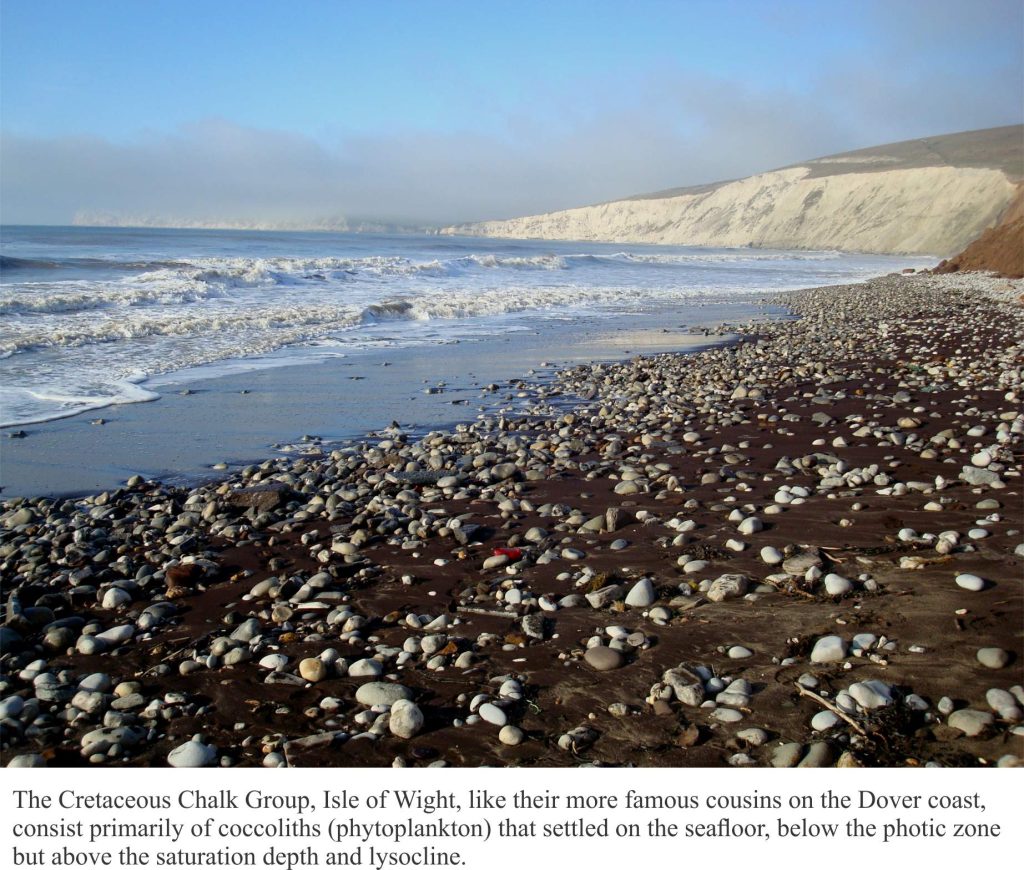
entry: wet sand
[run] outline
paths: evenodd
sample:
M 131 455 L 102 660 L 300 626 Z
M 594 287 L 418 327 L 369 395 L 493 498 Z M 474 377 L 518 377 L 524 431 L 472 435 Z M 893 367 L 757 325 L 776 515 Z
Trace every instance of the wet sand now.
M 225 472 L 211 467 L 222 463 L 235 470 L 274 453 L 274 445 L 301 446 L 304 435 L 330 442 L 357 438 L 397 420 L 410 432 L 450 426 L 475 417 L 488 403 L 479 386 L 527 376 L 527 371 L 549 364 L 539 375 L 551 374 L 553 367 L 593 360 L 617 360 L 636 352 L 685 351 L 723 340 L 719 323 L 745 321 L 759 311 L 777 312 L 781 309 L 740 302 L 694 305 L 659 313 L 609 319 L 587 316 L 571 321 L 542 322 L 532 329 L 445 344 L 430 343 L 352 352 L 349 356 L 312 363 L 266 368 L 218 377 L 172 380 L 154 388 L 161 398 L 153 402 L 117 405 L 59 420 L 0 429 L 0 484 L 3 497 L 83 495 L 117 487 L 134 474 L 182 485 L 221 477 Z M 446 386 L 434 394 L 425 391 L 441 382 Z M 718 336 L 704 337 L 704 327 L 716 330 Z M 11 438 L 12 432 L 25 432 L 25 438 Z

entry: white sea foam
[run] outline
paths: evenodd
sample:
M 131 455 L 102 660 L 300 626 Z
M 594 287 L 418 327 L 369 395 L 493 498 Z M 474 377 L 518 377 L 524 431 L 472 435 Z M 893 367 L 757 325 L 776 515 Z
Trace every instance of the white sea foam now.
M 198 237 L 203 255 L 195 257 L 196 237 L 173 241 L 155 232 L 141 248 L 137 235 L 90 248 L 81 243 L 9 249 L 6 237 L 0 282 L 0 353 L 4 386 L 0 425 L 22 424 L 119 403 L 152 399 L 145 378 L 178 379 L 214 364 L 221 371 L 299 361 L 386 342 L 447 341 L 460 336 L 522 327 L 524 317 L 572 317 L 575 312 L 614 316 L 751 292 L 854 280 L 906 265 L 906 261 L 823 252 L 671 249 L 393 237 L 377 239 L 257 235 L 243 239 L 209 233 Z
M 29 424 L 70 417 L 93 410 L 97 410 L 114 405 L 152 401 L 159 398 L 159 394 L 128 381 L 109 381 L 92 394 L 86 385 L 66 384 L 73 392 L 68 393 L 21 387 L 0 386 L 0 405 L 3 409 L 4 417 L 12 420 L 3 425 Z

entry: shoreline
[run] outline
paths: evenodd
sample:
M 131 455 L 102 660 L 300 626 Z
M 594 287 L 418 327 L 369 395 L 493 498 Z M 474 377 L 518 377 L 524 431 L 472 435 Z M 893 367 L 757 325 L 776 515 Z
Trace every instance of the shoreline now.
M 79 497 L 117 488 L 134 475 L 185 486 L 204 484 L 285 451 L 314 450 L 321 444 L 356 441 L 398 419 L 408 433 L 453 426 L 491 408 L 498 394 L 481 389 L 490 383 L 514 381 L 534 369 L 536 377 L 562 366 L 589 360 L 612 360 L 629 351 L 690 351 L 723 339 L 722 323 L 742 322 L 760 311 L 774 312 L 774 306 L 745 300 L 680 305 L 663 314 L 630 315 L 611 319 L 587 315 L 574 321 L 541 322 L 513 332 L 440 343 L 430 342 L 358 351 L 345 356 L 196 377 L 197 371 L 159 377 L 157 400 L 115 405 L 62 418 L 0 429 L 3 455 L 0 496 Z M 11 430 L 26 432 L 26 438 L 10 437 Z
M 225 480 L 183 491 L 137 479 L 122 491 L 71 501 L 15 500 L 1 517 L 5 583 L 4 763 L 382 766 L 466 765 L 811 766 L 1017 764 L 1024 751 L 1021 706 L 1022 543 L 1020 382 L 1021 284 L 974 276 L 921 275 L 777 294 L 801 316 L 740 327 L 740 341 L 692 354 L 668 354 L 562 369 L 548 383 L 511 382 L 525 415 L 492 415 L 417 439 L 393 432 L 319 457 L 271 458 Z M 558 404 L 567 392 L 581 397 L 573 411 Z

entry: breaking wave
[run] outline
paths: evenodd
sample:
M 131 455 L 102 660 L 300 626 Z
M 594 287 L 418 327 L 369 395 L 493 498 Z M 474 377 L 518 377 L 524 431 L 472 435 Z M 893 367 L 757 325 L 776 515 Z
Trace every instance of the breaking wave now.
M 359 307 L 345 303 L 285 304 L 264 301 L 259 304 L 217 306 L 186 306 L 169 311 L 157 309 L 140 311 L 130 318 L 117 311 L 94 311 L 91 317 L 64 316 L 41 319 L 10 319 L 0 334 L 0 355 L 7 356 L 40 348 L 63 347 L 82 347 L 158 337 L 206 337 L 211 344 L 232 340 L 237 353 L 265 352 L 297 341 L 309 340 L 340 331 L 392 321 L 421 321 L 467 319 L 573 306 L 594 308 L 626 301 L 618 288 L 551 287 L 539 289 L 518 287 L 456 292 L 437 292 L 417 298 L 391 298 Z M 661 294 L 666 301 L 696 294 Z M 55 308 L 52 313 L 68 315 L 67 309 Z
M 664 308 L 684 301 L 855 280 L 895 268 L 894 260 L 828 252 L 784 252 L 755 249 L 715 250 L 436 239 L 432 237 L 347 237 L 256 234 L 251 238 L 207 233 L 180 238 L 159 233 L 83 236 L 64 230 L 57 241 L 46 243 L 43 230 L 35 230 L 20 248 L 5 239 L 0 268 L 0 353 L 3 363 L 2 425 L 34 422 L 118 403 L 150 399 L 145 379 L 214 365 L 257 365 L 316 357 L 328 346 L 348 352 L 380 342 L 445 341 L 461 335 L 491 334 L 517 328 L 537 317 L 571 319 L 582 311 L 591 316 L 614 316 Z
M 51 269 L 84 264 L 129 270 L 134 274 L 108 280 L 77 279 L 24 282 L 0 286 L 0 315 L 63 314 L 109 308 L 130 308 L 197 303 L 248 288 L 335 286 L 362 281 L 379 284 L 389 279 L 480 277 L 495 272 L 560 272 L 604 266 L 634 267 L 647 265 L 673 267 L 702 263 L 709 264 L 827 261 L 841 257 L 835 252 L 781 253 L 746 251 L 681 255 L 631 253 L 547 255 L 524 257 L 505 257 L 497 255 L 471 255 L 444 260 L 414 261 L 404 257 L 325 258 L 212 258 L 178 262 L 162 261 L 112 263 L 108 260 L 37 260 L 3 257 L 4 270 Z

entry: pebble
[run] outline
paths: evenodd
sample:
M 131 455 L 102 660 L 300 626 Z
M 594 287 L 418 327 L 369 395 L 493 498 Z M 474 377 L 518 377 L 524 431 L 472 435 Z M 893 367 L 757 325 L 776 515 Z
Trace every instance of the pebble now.
M 86 691 L 108 692 L 112 687 L 112 680 L 110 676 L 104 673 L 97 672 L 86 676 L 81 679 L 78 684 L 78 689 Z
M 647 607 L 654 603 L 657 599 L 656 591 L 653 582 L 648 578 L 644 578 L 637 582 L 625 597 L 625 605 L 640 608 Z
M 816 731 L 825 731 L 840 724 L 842 721 L 836 714 L 828 710 L 822 710 L 813 716 L 811 720 L 811 727 Z
M 789 768 L 796 767 L 800 760 L 805 749 L 801 743 L 789 742 L 776 747 L 772 752 L 770 762 L 773 767 L 778 768 Z
M 853 584 L 846 578 L 834 573 L 831 573 L 826 575 L 823 581 L 827 592 L 831 595 L 842 595 L 850 592 L 853 588 Z
M 504 710 L 492 703 L 488 702 L 480 705 L 476 712 L 485 721 L 495 726 L 502 727 L 506 725 L 508 721 L 508 717 Z
M 24 707 L 24 699 L 20 696 L 16 695 L 12 695 L 0 701 L 0 720 L 15 719 L 19 717 Z
M 583 726 L 570 730 L 559 737 L 557 743 L 560 749 L 564 751 L 571 751 L 577 754 L 589 748 L 600 736 L 598 732 L 593 729 Z
M 11 530 L 32 523 L 36 518 L 34 512 L 29 508 L 23 508 L 15 511 L 4 520 L 4 528 Z
M 506 725 L 501 728 L 498 737 L 500 742 L 505 745 L 512 746 L 516 746 L 523 742 L 524 735 L 521 729 L 513 725 Z
M 782 564 L 783 570 L 788 574 L 795 576 L 803 576 L 810 570 L 822 567 L 822 560 L 819 554 L 816 550 L 806 550 L 785 559 Z
M 806 754 L 797 766 L 800 768 L 808 768 L 825 767 L 829 765 L 833 758 L 833 752 L 829 744 L 824 742 L 814 742 L 808 746 Z
M 624 597 L 624 589 L 619 585 L 613 584 L 586 594 L 586 599 L 593 609 L 600 609 Z
M 745 741 L 750 747 L 760 747 L 767 743 L 769 739 L 768 733 L 762 729 L 758 728 L 747 728 L 736 733 L 736 738 Z
M 423 727 L 425 720 L 423 713 L 417 705 L 410 700 L 402 698 L 395 701 L 391 706 L 388 726 L 391 733 L 399 738 L 408 739 L 416 735 Z
M 964 466 L 960 475 L 964 481 L 973 486 L 983 486 L 985 485 L 997 487 L 1002 484 L 999 474 L 989 469 L 983 469 L 970 466 Z
M 131 640 L 135 633 L 135 628 L 131 625 L 124 625 L 114 627 L 105 631 L 96 634 L 95 639 L 109 645 L 118 645 Z
M 349 665 L 347 672 L 350 677 L 359 678 L 370 678 L 382 676 L 384 669 L 382 663 L 376 660 L 364 658 L 356 661 Z
M 130 593 L 123 589 L 116 587 L 112 587 L 105 592 L 101 604 L 104 609 L 113 610 L 123 607 L 131 603 L 132 598 Z
M 1016 722 L 1021 720 L 1022 714 L 1014 695 L 1007 691 L 995 688 L 986 691 L 986 701 L 992 710 L 999 714 L 1000 718 L 1006 721 Z
M 260 635 L 262 628 L 259 620 L 254 618 L 250 618 L 240 624 L 237 628 L 233 630 L 229 636 L 232 640 L 236 640 L 244 643 L 248 643 Z
M 975 592 L 982 591 L 985 587 L 985 581 L 976 575 L 972 574 L 960 574 L 955 579 L 956 585 L 966 590 Z
M 233 666 L 249 660 L 253 657 L 249 648 L 245 647 L 239 647 L 230 650 L 223 656 L 223 662 L 225 666 Z
M 201 768 L 213 764 L 217 757 L 217 748 L 194 739 L 177 746 L 169 753 L 167 760 L 170 766 L 177 768 Z
M 872 650 L 878 642 L 878 637 L 871 633 L 858 633 L 852 638 L 851 645 L 851 649 L 855 652 L 864 652 Z
M 82 655 L 96 655 L 105 652 L 110 648 L 109 644 L 102 641 L 95 636 L 83 635 L 78 640 L 76 644 L 76 651 Z
M 304 658 L 299 664 L 298 668 L 299 672 L 303 679 L 313 683 L 319 682 L 326 678 L 328 671 L 326 663 L 319 658 L 311 658 Z
M 956 711 L 949 715 L 947 722 L 949 726 L 958 729 L 968 736 L 973 737 L 980 735 L 993 725 L 994 719 L 993 715 L 988 712 L 966 709 Z
M 358 703 L 368 707 L 383 706 L 390 706 L 399 700 L 410 700 L 413 696 L 413 691 L 399 683 L 375 682 L 361 684 L 356 690 L 355 699 Z
M 9 768 L 43 768 L 47 766 L 46 761 L 44 756 L 38 753 L 25 753 L 14 756 L 5 766 Z
M 847 644 L 841 637 L 834 635 L 821 637 L 815 644 L 809 657 L 813 663 L 829 663 L 842 661 L 846 658 Z
M 619 650 L 604 646 L 595 646 L 587 649 L 584 655 L 584 660 L 593 668 L 598 671 L 616 670 L 625 664 L 625 658 Z
M 871 710 L 887 706 L 892 703 L 892 697 L 890 687 L 882 681 L 876 680 L 869 680 L 853 684 L 847 689 L 852 698 L 863 708 Z
M 1002 669 L 1010 662 L 1010 654 L 1005 650 L 995 647 L 987 647 L 978 650 L 976 655 L 978 662 L 987 668 L 994 669 Z
M 748 517 L 738 525 L 737 530 L 740 534 L 747 535 L 755 534 L 764 530 L 764 524 L 758 517 Z
M 718 602 L 740 597 L 747 593 L 750 582 L 749 578 L 744 575 L 736 574 L 724 574 L 712 581 L 706 593 L 706 597 L 711 601 Z
M 749 706 L 750 702 L 749 686 L 746 691 L 738 686 L 729 686 L 727 690 L 722 691 L 715 695 L 715 703 L 721 706 L 737 708 L 745 708 Z

